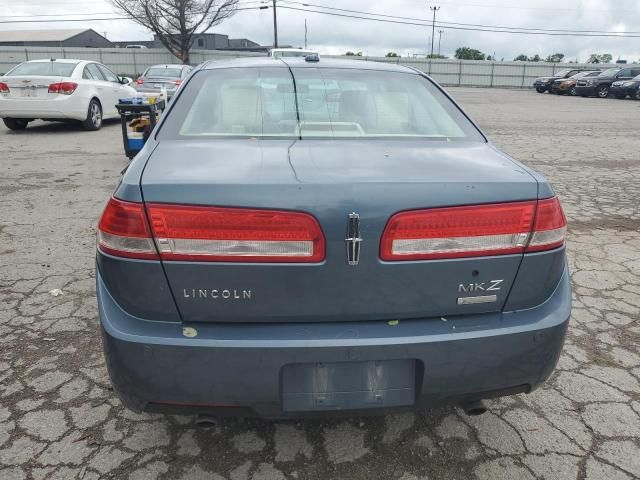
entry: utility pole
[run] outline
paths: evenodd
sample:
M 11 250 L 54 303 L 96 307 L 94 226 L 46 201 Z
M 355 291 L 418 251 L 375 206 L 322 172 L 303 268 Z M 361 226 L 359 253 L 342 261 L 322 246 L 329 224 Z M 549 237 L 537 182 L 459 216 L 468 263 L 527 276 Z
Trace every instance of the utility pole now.
M 438 6 L 429 6 L 430 10 L 433 11 L 432 31 L 431 40 L 431 51 L 430 58 L 433 58 L 434 46 L 435 28 L 435 24 L 436 12 L 441 8 Z
M 273 0 L 273 13 L 274 33 L 274 48 L 278 48 L 278 43 L 277 22 L 276 1 L 277 0 Z
M 307 24 L 307 20 L 305 17 L 305 31 L 304 44 L 306 50 L 308 47 L 308 31 Z
M 442 34 L 444 31 L 445 30 L 440 30 L 438 31 L 439 35 L 438 50 L 438 56 L 440 56 L 441 52 L 441 40 Z

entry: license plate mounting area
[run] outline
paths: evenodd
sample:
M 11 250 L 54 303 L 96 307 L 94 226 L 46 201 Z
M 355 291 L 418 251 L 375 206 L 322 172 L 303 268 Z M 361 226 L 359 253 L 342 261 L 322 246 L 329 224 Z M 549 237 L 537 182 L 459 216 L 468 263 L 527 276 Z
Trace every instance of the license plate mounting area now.
M 399 360 L 359 361 L 324 363 L 290 364 L 282 368 L 282 407 L 284 412 L 304 412 L 342 410 L 353 410 L 390 407 L 410 406 L 415 403 L 415 359 L 403 359 Z

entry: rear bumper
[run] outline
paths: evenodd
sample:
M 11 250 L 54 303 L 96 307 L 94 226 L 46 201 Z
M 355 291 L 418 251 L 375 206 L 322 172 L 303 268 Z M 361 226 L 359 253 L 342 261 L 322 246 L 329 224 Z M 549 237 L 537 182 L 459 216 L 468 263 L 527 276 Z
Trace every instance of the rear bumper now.
M 159 95 L 162 93 L 162 89 L 158 88 L 140 86 L 136 86 L 135 89 L 138 93 L 155 94 Z M 165 92 L 167 96 L 167 98 L 171 98 L 176 92 L 178 90 L 174 89 L 168 90 L 167 88 L 164 92 Z
M 82 120 L 86 119 L 90 99 L 72 95 L 67 96 L 63 95 L 59 95 L 54 99 L 35 99 L 3 98 L 0 95 L 0 117 L 5 118 L 46 119 L 63 119 Z
M 114 387 L 126 406 L 134 410 L 158 410 L 180 412 L 186 408 L 215 413 L 230 410 L 234 414 L 255 414 L 270 418 L 280 418 L 337 413 L 331 410 L 311 413 L 283 411 L 283 368 L 288 365 L 345 362 L 370 362 L 390 360 L 415 360 L 415 393 L 412 403 L 402 408 L 418 408 L 531 391 L 547 379 L 555 367 L 562 348 L 571 310 L 571 296 L 567 268 L 553 295 L 543 304 L 533 309 L 504 313 L 404 321 L 395 326 L 379 321 L 351 323 L 238 325 L 187 324 L 141 320 L 128 315 L 113 300 L 97 273 L 98 304 L 107 365 Z M 182 328 L 188 326 L 198 330 L 195 339 L 182 336 Z M 385 411 L 389 409 L 384 400 L 366 412 Z

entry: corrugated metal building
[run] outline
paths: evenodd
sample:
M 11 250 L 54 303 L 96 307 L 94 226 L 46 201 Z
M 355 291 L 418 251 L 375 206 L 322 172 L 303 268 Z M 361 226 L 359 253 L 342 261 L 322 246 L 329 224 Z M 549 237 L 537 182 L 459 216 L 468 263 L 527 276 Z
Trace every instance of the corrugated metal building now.
M 105 48 L 113 47 L 113 43 L 92 29 L 57 29 L 55 30 L 32 30 L 0 31 L 0 46 L 18 46 L 57 47 L 82 47 Z
M 245 38 L 234 39 L 225 34 L 211 33 L 198 33 L 193 35 L 193 50 L 226 50 L 245 51 L 266 53 L 270 50 L 271 46 L 262 46 L 255 42 Z M 140 41 L 136 40 L 126 41 L 119 41 L 113 42 L 115 47 L 125 47 L 128 45 L 142 45 L 148 48 L 165 48 L 155 35 L 153 41 Z

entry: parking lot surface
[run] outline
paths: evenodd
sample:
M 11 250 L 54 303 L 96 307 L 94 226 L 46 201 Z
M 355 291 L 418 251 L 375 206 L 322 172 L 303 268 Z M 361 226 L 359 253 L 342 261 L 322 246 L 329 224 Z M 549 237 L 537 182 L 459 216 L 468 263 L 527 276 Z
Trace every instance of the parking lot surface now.
M 527 91 L 476 89 L 449 90 L 501 149 L 548 176 L 562 199 L 569 219 L 569 256 L 575 294 L 574 312 L 564 353 L 548 385 L 532 394 L 486 402 L 490 412 L 480 417 L 466 417 L 456 407 L 381 417 L 318 421 L 278 422 L 220 419 L 212 429 L 197 428 L 189 418 L 126 412 L 111 390 L 103 363 L 94 289 L 94 235 L 97 220 L 127 161 L 123 155 L 119 123 L 110 123 L 99 132 L 84 132 L 73 126 L 37 122 L 21 133 L 0 127 L 0 443 L 0 479 L 180 479 L 405 479 L 628 479 L 640 476 L 640 102 L 559 97 Z

